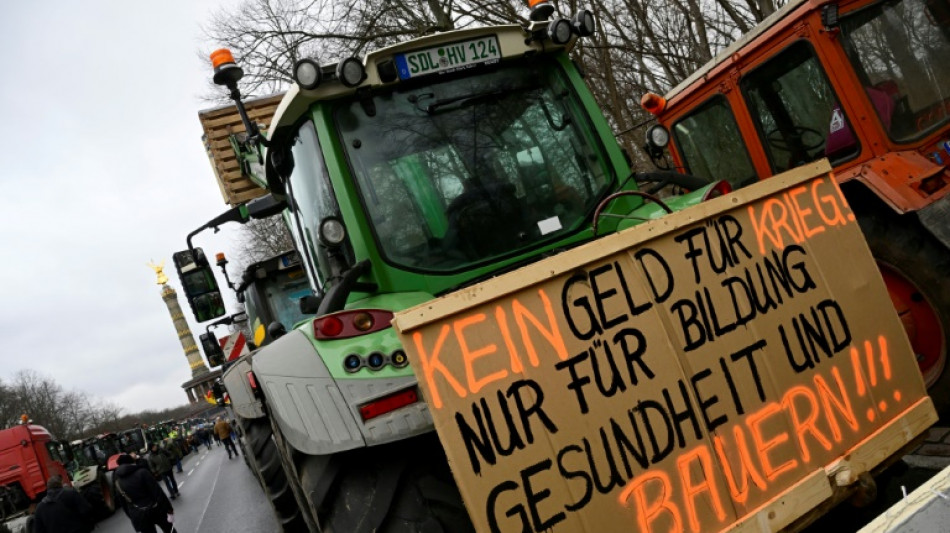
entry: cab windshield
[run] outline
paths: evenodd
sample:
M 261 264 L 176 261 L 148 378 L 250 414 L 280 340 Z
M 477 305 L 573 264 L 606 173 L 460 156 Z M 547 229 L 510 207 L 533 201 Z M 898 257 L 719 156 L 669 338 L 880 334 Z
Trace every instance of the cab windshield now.
M 500 257 L 520 252 L 576 230 L 591 211 L 613 177 L 602 149 L 576 95 L 553 58 L 531 62 L 510 64 L 473 76 L 451 78 L 434 76 L 427 85 L 416 85 L 373 96 L 372 101 L 349 101 L 336 108 L 334 115 L 363 204 L 379 246 L 388 262 L 410 270 L 443 272 L 458 271 Z
M 255 323 L 261 316 L 268 320 L 276 320 L 289 330 L 297 323 L 310 316 L 301 313 L 299 299 L 312 294 L 308 280 L 301 268 L 295 267 L 287 270 L 271 273 L 267 279 L 258 281 L 258 291 L 250 290 L 246 293 L 247 297 L 245 304 L 249 315 Z
M 842 19 L 841 27 L 845 49 L 881 122 L 891 138 L 898 142 L 916 139 L 946 123 L 950 114 L 950 67 L 947 60 L 950 55 L 950 3 L 946 0 L 898 0 L 882 2 Z

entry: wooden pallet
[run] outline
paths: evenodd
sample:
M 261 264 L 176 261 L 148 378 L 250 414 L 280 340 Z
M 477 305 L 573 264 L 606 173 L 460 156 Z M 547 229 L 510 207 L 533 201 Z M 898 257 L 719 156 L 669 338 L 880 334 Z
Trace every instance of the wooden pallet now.
M 247 132 L 235 105 L 229 105 L 198 112 L 204 133 L 202 139 L 225 203 L 233 207 L 264 195 L 268 192 L 252 180 L 243 171 L 231 144 L 231 135 Z M 265 131 L 269 126 L 283 93 L 245 101 L 246 110 L 249 118 L 260 126 Z

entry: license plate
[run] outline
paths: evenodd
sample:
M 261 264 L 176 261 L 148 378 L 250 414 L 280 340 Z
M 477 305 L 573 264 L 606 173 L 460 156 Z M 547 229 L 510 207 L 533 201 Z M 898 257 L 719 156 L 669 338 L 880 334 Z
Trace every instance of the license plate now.
M 493 35 L 476 39 L 443 45 L 402 54 L 396 54 L 395 59 L 399 76 L 403 80 L 433 74 L 450 72 L 477 65 L 497 62 L 501 57 L 497 37 Z

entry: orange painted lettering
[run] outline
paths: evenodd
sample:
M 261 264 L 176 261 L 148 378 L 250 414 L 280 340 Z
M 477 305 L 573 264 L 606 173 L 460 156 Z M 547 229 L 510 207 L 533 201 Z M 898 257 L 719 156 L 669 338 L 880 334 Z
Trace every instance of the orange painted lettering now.
M 795 209 L 795 205 L 789 193 L 783 193 L 782 197 L 787 207 L 788 218 L 791 219 L 791 222 L 794 226 L 795 231 L 792 235 L 793 241 L 800 244 L 804 239 L 802 228 L 800 221 L 799 214 Z M 791 231 L 790 225 L 788 230 Z
M 802 207 L 799 201 L 799 197 L 804 194 L 807 194 L 808 190 L 806 186 L 801 186 L 789 191 L 789 195 L 792 200 L 803 231 L 804 238 L 809 238 L 826 230 L 824 226 L 810 227 L 806 218 L 813 213 L 812 209 Z
M 476 350 L 471 349 L 465 335 L 465 328 L 484 322 L 486 318 L 485 313 L 478 313 L 471 316 L 457 320 L 452 324 L 459 344 L 462 358 L 465 365 L 467 382 L 470 393 L 476 393 L 482 388 L 493 381 L 504 379 L 508 374 L 507 369 L 501 369 L 480 379 L 476 379 L 474 364 L 476 359 L 496 353 L 498 348 L 494 343 L 490 343 Z
M 434 377 L 435 372 L 439 372 L 445 380 L 462 399 L 466 396 L 466 391 L 458 381 L 439 360 L 440 352 L 451 329 L 447 324 L 442 326 L 431 355 L 427 354 L 421 332 L 413 332 L 413 338 L 420 360 L 422 373 L 428 385 L 433 406 L 438 409 L 442 407 L 442 401 Z
M 668 475 L 661 471 L 648 471 L 634 479 L 619 495 L 620 504 L 624 506 L 632 494 L 636 505 L 636 513 L 640 531 L 644 533 L 652 533 L 652 523 L 662 514 L 668 514 L 672 525 L 664 531 L 677 532 L 683 532 L 683 527 L 681 513 L 677 507 L 670 499 L 672 491 L 672 486 Z M 646 492 L 648 484 L 659 485 L 659 495 L 652 503 L 648 502 Z
M 763 255 L 766 253 L 765 238 L 768 238 L 775 247 L 781 250 L 785 248 L 785 240 L 782 234 L 786 234 L 792 242 L 800 243 L 802 239 L 800 228 L 797 228 L 797 221 L 794 215 L 789 213 L 790 209 L 780 200 L 776 198 L 769 198 L 762 202 L 760 216 L 755 215 L 755 206 L 749 206 L 749 212 L 753 227 L 753 231 L 756 236 L 760 251 Z M 789 217 L 796 226 L 794 229 L 790 223 Z
M 832 444 L 819 430 L 815 424 L 819 411 L 818 402 L 813 392 L 805 386 L 798 385 L 789 389 L 783 397 L 782 403 L 790 415 L 794 431 L 797 436 L 802 455 L 803 462 L 807 464 L 811 459 L 810 451 L 806 443 L 805 436 L 809 432 L 814 438 L 826 451 L 832 449 Z M 807 401 L 808 410 L 803 419 L 799 406 L 795 401 L 796 397 L 803 398 Z
M 513 373 L 523 373 L 523 366 L 511 336 L 510 330 L 508 326 L 506 314 L 503 307 L 499 306 L 496 309 L 496 318 L 500 331 L 502 337 L 509 353 L 511 368 Z
M 547 327 L 516 299 L 512 299 L 512 311 L 521 333 L 530 363 L 536 368 L 539 364 L 538 354 L 527 328 L 526 319 L 532 323 L 537 331 L 547 340 L 554 349 L 558 358 L 562 361 L 566 360 L 568 356 L 566 347 L 559 331 L 555 315 L 550 302 L 543 290 L 539 290 L 538 293 L 543 305 L 548 323 Z
M 736 503 L 743 503 L 747 500 L 750 488 L 749 479 L 762 491 L 766 490 L 767 484 L 765 480 L 755 467 L 750 454 L 742 426 L 736 425 L 733 430 L 739 455 L 739 472 L 738 476 L 741 481 L 741 487 L 736 482 L 736 478 L 725 455 L 722 436 L 714 436 L 714 444 L 719 461 L 722 465 L 732 498 Z
M 824 180 L 816 180 L 812 185 L 812 195 L 819 215 L 825 224 L 829 226 L 843 225 L 848 222 L 842 212 L 839 200 L 840 196 L 822 195 L 818 194 L 818 189 L 824 182 Z
M 837 385 L 839 396 L 835 396 L 825 379 L 820 375 L 815 375 L 814 380 L 826 417 L 829 423 L 834 441 L 841 442 L 842 434 L 834 411 L 838 412 L 853 431 L 858 431 L 858 422 L 851 405 L 850 400 L 839 371 L 837 367 L 832 367 L 831 373 Z
M 706 445 L 700 445 L 693 450 L 680 455 L 677 459 L 677 467 L 684 490 L 684 498 L 691 531 L 697 532 L 701 529 L 697 513 L 695 501 L 696 496 L 704 492 L 708 492 L 710 502 L 718 520 L 721 522 L 726 516 L 714 478 L 712 459 Z M 692 478 L 691 471 L 691 463 L 698 460 L 702 473 L 701 480 L 695 483 Z
M 777 403 L 773 402 L 768 404 L 755 413 L 749 415 L 746 420 L 750 430 L 765 476 L 769 481 L 773 481 L 782 474 L 793 469 L 797 466 L 797 461 L 792 459 L 774 468 L 768 454 L 772 449 L 789 440 L 788 434 L 784 431 L 769 440 L 764 439 L 761 432 L 761 425 L 774 415 L 781 412 L 781 406 Z

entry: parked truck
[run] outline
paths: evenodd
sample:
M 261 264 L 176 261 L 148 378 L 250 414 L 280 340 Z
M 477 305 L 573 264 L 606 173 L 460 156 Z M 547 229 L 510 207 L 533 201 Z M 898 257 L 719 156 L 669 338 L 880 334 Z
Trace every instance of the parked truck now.
M 842 191 L 857 216 L 917 356 L 918 363 L 940 413 L 950 416 L 950 374 L 946 365 L 950 326 L 950 282 L 944 273 L 950 268 L 950 177 L 946 166 L 950 160 L 950 67 L 945 59 L 950 52 L 950 4 L 945 0 L 851 0 L 842 1 L 792 0 L 662 97 L 646 94 L 641 102 L 660 122 L 647 131 L 647 149 L 662 165 L 664 148 L 669 150 L 674 168 L 711 180 L 726 180 L 736 189 L 820 158 L 829 158 Z
M 445 452 L 434 431 L 428 397 L 422 397 L 405 348 L 390 323 L 396 312 L 424 314 L 443 299 L 479 301 L 484 281 L 502 275 L 515 288 L 525 267 L 536 277 L 566 253 L 573 259 L 614 247 L 614 236 L 663 233 L 664 216 L 730 193 L 729 185 L 671 171 L 634 173 L 569 54 L 576 41 L 595 32 L 594 15 L 583 9 L 567 20 L 545 3 L 534 6 L 527 24 L 467 29 L 426 36 L 325 66 L 305 57 L 294 65 L 295 84 L 282 98 L 264 135 L 242 104 L 237 84 L 244 73 L 225 49 L 214 52 L 215 82 L 228 87 L 243 128 L 235 128 L 213 149 L 233 150 L 226 161 L 282 206 L 313 295 L 303 305 L 315 304 L 315 317 L 253 352 L 228 371 L 232 403 L 242 393 L 262 447 L 252 452 L 280 483 L 264 485 L 285 531 L 467 531 L 484 522 L 481 508 L 464 506 Z M 935 419 L 929 400 L 920 398 L 919 375 L 902 374 L 903 397 L 889 413 L 826 450 L 836 461 L 818 466 L 797 484 L 785 483 L 760 523 L 785 525 L 806 523 L 810 514 L 856 490 L 870 471 L 886 466 Z M 499 516 L 524 530 L 550 530 L 537 508 L 550 491 L 531 491 L 531 478 L 545 468 L 521 474 L 520 482 L 532 514 L 516 503 L 488 520 L 497 529 Z M 189 245 L 190 260 L 177 265 L 189 299 L 220 299 L 210 264 Z M 613 266 L 589 274 L 580 265 L 571 280 L 594 290 L 602 325 L 616 325 L 601 300 L 620 301 L 628 286 L 597 290 L 598 278 Z M 488 436 L 482 417 L 482 436 L 474 429 L 465 446 L 451 453 L 511 454 L 525 445 Z M 660 199 L 637 188 L 644 181 L 670 183 L 692 192 Z M 643 493 L 642 508 L 664 514 L 663 495 Z M 704 224 L 711 210 L 689 210 L 676 224 Z M 511 303 L 517 328 L 527 332 L 528 312 Z M 461 348 L 470 365 L 489 348 Z M 541 415 L 519 395 L 520 416 Z M 576 471 L 567 475 L 587 482 L 589 503 L 592 474 Z M 853 460 L 833 455 L 854 443 Z M 503 308 L 492 315 L 503 328 L 508 322 Z M 744 528 L 760 519 L 752 513 L 742 515 Z M 895 319 L 889 307 L 881 310 L 882 323 Z M 636 517 L 611 525 L 633 529 Z M 778 436 L 762 445 L 766 451 L 782 442 Z M 459 337 L 466 325 L 443 328 Z M 586 304 L 592 322 L 599 320 L 592 304 Z M 552 266 L 550 276 L 572 276 Z M 500 415 L 512 428 L 512 411 Z M 716 515 L 706 508 L 704 526 Z M 477 392 L 479 379 L 467 382 Z
M 69 475 L 64 465 L 66 458 L 61 455 L 53 435 L 41 426 L 26 422 L 0 431 L 0 514 L 4 520 L 16 515 L 24 514 L 46 494 L 46 482 L 51 475 L 58 474 L 63 478 L 64 484 L 69 485 Z

